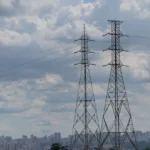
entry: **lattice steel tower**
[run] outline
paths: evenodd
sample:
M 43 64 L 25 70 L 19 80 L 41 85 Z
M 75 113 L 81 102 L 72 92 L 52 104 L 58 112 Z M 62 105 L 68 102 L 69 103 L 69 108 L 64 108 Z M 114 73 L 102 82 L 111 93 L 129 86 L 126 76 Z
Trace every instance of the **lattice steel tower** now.
M 91 41 L 87 33 L 84 24 L 84 30 L 80 38 L 77 40 L 76 41 L 80 40 L 81 42 L 81 49 L 77 52 L 81 52 L 81 62 L 74 65 L 76 65 L 81 64 L 81 70 L 79 82 L 77 98 L 75 112 L 73 128 L 73 133 L 71 141 L 71 149 L 79 144 L 81 148 L 82 147 L 83 150 L 87 150 L 94 149 L 94 147 L 97 147 L 99 142 L 99 134 L 100 130 L 99 125 L 95 100 L 93 90 L 89 66 L 95 64 L 91 64 L 88 57 L 90 57 L 88 55 L 94 52 L 89 51 L 88 44 L 89 41 Z
M 104 143 L 111 142 L 115 150 L 121 150 L 125 144 L 125 143 L 130 142 L 131 145 L 132 143 L 133 148 L 137 149 L 137 146 L 135 133 L 130 110 L 126 91 L 122 72 L 121 67 L 124 66 L 120 59 L 120 53 L 124 51 L 121 46 L 120 43 L 120 39 L 123 35 L 124 36 L 120 30 L 120 25 L 124 22 L 113 20 L 108 20 L 111 25 L 111 32 L 107 34 L 111 35 L 111 45 L 109 49 L 107 50 L 111 50 L 111 62 L 107 65 L 111 65 L 111 69 L 108 86 L 103 115 L 101 128 L 100 141 L 100 149 L 102 149 L 104 144 Z

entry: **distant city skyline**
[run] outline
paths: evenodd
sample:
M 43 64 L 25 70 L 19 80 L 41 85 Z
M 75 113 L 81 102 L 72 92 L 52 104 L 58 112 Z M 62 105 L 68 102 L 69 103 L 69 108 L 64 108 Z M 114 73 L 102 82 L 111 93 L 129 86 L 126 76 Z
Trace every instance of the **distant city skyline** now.
M 0 136 L 0 148 L 3 150 L 48 150 L 50 148 L 51 144 L 56 143 L 60 143 L 65 146 L 69 146 L 71 138 L 70 134 L 67 138 L 62 137 L 60 132 L 56 132 L 50 135 L 41 137 L 37 137 L 33 135 L 31 135 L 28 137 L 25 135 L 24 134 L 21 138 L 15 139 L 14 139 L 10 136 Z M 140 132 L 142 131 L 138 131 L 136 132 L 137 136 L 137 142 L 144 142 L 150 144 L 150 131 L 145 133 Z M 108 140 L 106 146 L 111 148 L 111 142 L 109 141 Z M 80 142 L 79 141 L 78 146 L 80 146 Z M 146 148 L 146 145 L 145 146 Z
M 19 139 L 23 137 L 24 136 L 28 137 L 29 138 L 32 136 L 34 136 L 38 138 L 48 136 L 54 136 L 58 134 L 60 134 L 58 135 L 62 138 L 67 138 L 73 135 L 71 134 L 69 134 L 65 136 L 63 136 L 61 132 L 57 131 L 55 131 L 49 134 L 46 134 L 42 136 L 38 136 L 33 134 L 32 133 L 28 135 L 24 134 L 23 134 L 19 137 L 15 137 L 8 135 L 0 135 L 0 137 L 11 137 L 13 139 Z M 148 134 L 150 137 L 150 130 L 148 131 L 135 131 L 137 136 L 140 135 L 141 135 L 144 134 L 142 135 Z

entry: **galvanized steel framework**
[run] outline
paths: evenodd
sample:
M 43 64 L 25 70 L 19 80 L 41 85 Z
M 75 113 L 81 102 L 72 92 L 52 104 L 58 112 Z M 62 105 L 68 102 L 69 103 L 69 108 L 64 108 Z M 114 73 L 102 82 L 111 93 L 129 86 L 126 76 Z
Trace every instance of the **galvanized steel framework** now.
M 81 42 L 81 48 L 78 52 L 82 53 L 81 54 L 81 62 L 76 64 L 76 65 L 80 64 L 81 66 L 81 72 L 79 82 L 77 98 L 75 110 L 74 122 L 73 127 L 73 135 L 71 141 L 71 145 L 70 147 L 71 149 L 76 146 L 77 142 L 83 148 L 81 149 L 87 150 L 94 149 L 95 146 L 99 146 L 99 135 L 100 131 L 98 118 L 97 113 L 96 105 L 93 90 L 92 83 L 89 66 L 95 64 L 91 64 L 89 60 L 89 54 L 92 53 L 94 53 L 89 50 L 88 43 L 91 41 L 87 33 L 84 24 L 84 30 L 80 38 L 77 40 L 76 41 L 80 40 Z
M 111 32 L 107 34 L 112 36 L 111 37 L 111 45 L 108 50 L 111 50 L 111 61 L 108 65 L 112 66 L 111 67 L 110 75 L 109 80 L 107 92 L 102 120 L 101 130 L 100 139 L 100 149 L 103 149 L 103 145 L 107 142 L 111 142 L 115 150 L 120 150 L 122 149 L 124 144 L 130 142 L 135 149 L 137 150 L 137 146 L 135 133 L 130 110 L 126 91 L 122 72 L 121 68 L 124 66 L 120 59 L 120 53 L 124 51 L 121 46 L 120 43 L 120 39 L 123 35 L 124 36 L 120 30 L 120 25 L 124 22 L 120 21 L 114 20 L 108 20 L 111 25 Z

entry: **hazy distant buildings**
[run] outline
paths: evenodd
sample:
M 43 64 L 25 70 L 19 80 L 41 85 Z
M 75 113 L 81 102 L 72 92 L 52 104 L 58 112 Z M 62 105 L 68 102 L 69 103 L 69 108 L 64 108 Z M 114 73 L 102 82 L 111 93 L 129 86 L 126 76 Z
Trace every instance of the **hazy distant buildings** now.
M 23 137 L 19 139 L 11 139 L 13 138 L 9 136 L 3 137 L 5 136 L 0 136 L 0 150 L 46 150 L 50 149 L 50 145 L 57 142 L 60 143 L 65 146 L 68 146 L 70 142 L 72 136 L 70 135 L 66 138 L 62 138 L 61 135 L 61 133 L 57 132 L 49 136 L 46 136 L 39 138 L 33 135 L 29 136 L 31 137 L 29 138 L 25 135 L 21 136 Z M 140 142 L 145 142 L 150 143 L 150 132 L 145 132 L 137 131 L 136 133 L 137 141 Z M 109 146 L 110 141 L 107 141 L 108 145 Z M 79 143 L 78 143 L 79 145 L 81 144 Z

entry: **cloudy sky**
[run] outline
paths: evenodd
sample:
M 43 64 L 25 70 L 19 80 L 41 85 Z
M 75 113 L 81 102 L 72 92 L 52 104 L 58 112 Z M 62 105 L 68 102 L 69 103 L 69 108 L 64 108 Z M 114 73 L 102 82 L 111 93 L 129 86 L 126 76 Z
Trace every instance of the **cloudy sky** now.
M 80 55 L 72 54 L 76 51 L 80 49 L 80 43 L 75 43 L 72 41 L 80 36 L 85 22 L 89 36 L 97 42 L 89 44 L 92 50 L 97 51 L 96 55 L 91 56 L 90 60 L 98 65 L 91 68 L 91 72 L 100 123 L 103 110 L 109 74 L 110 67 L 103 68 L 102 66 L 110 61 L 110 52 L 103 53 L 102 50 L 108 48 L 110 44 L 110 39 L 102 37 L 103 34 L 109 31 L 110 27 L 107 21 L 109 19 L 116 19 L 123 20 L 122 28 L 122 32 L 131 36 L 143 36 L 148 38 L 126 37 L 122 38 L 122 47 L 131 51 L 127 53 L 122 53 L 122 59 L 123 63 L 130 66 L 129 68 L 123 68 L 124 77 L 128 94 L 133 119 L 136 130 L 149 131 L 150 121 L 149 115 L 150 113 L 149 105 L 150 89 L 150 60 L 149 58 L 150 54 L 149 50 L 150 42 L 150 0 L 60 0 L 0 0 L 0 135 L 9 135 L 15 138 L 32 134 L 39 136 L 48 135 L 56 131 L 60 131 L 64 137 L 71 133 L 73 122 L 74 111 L 77 92 L 77 86 L 80 68 L 72 65 L 80 61 Z

